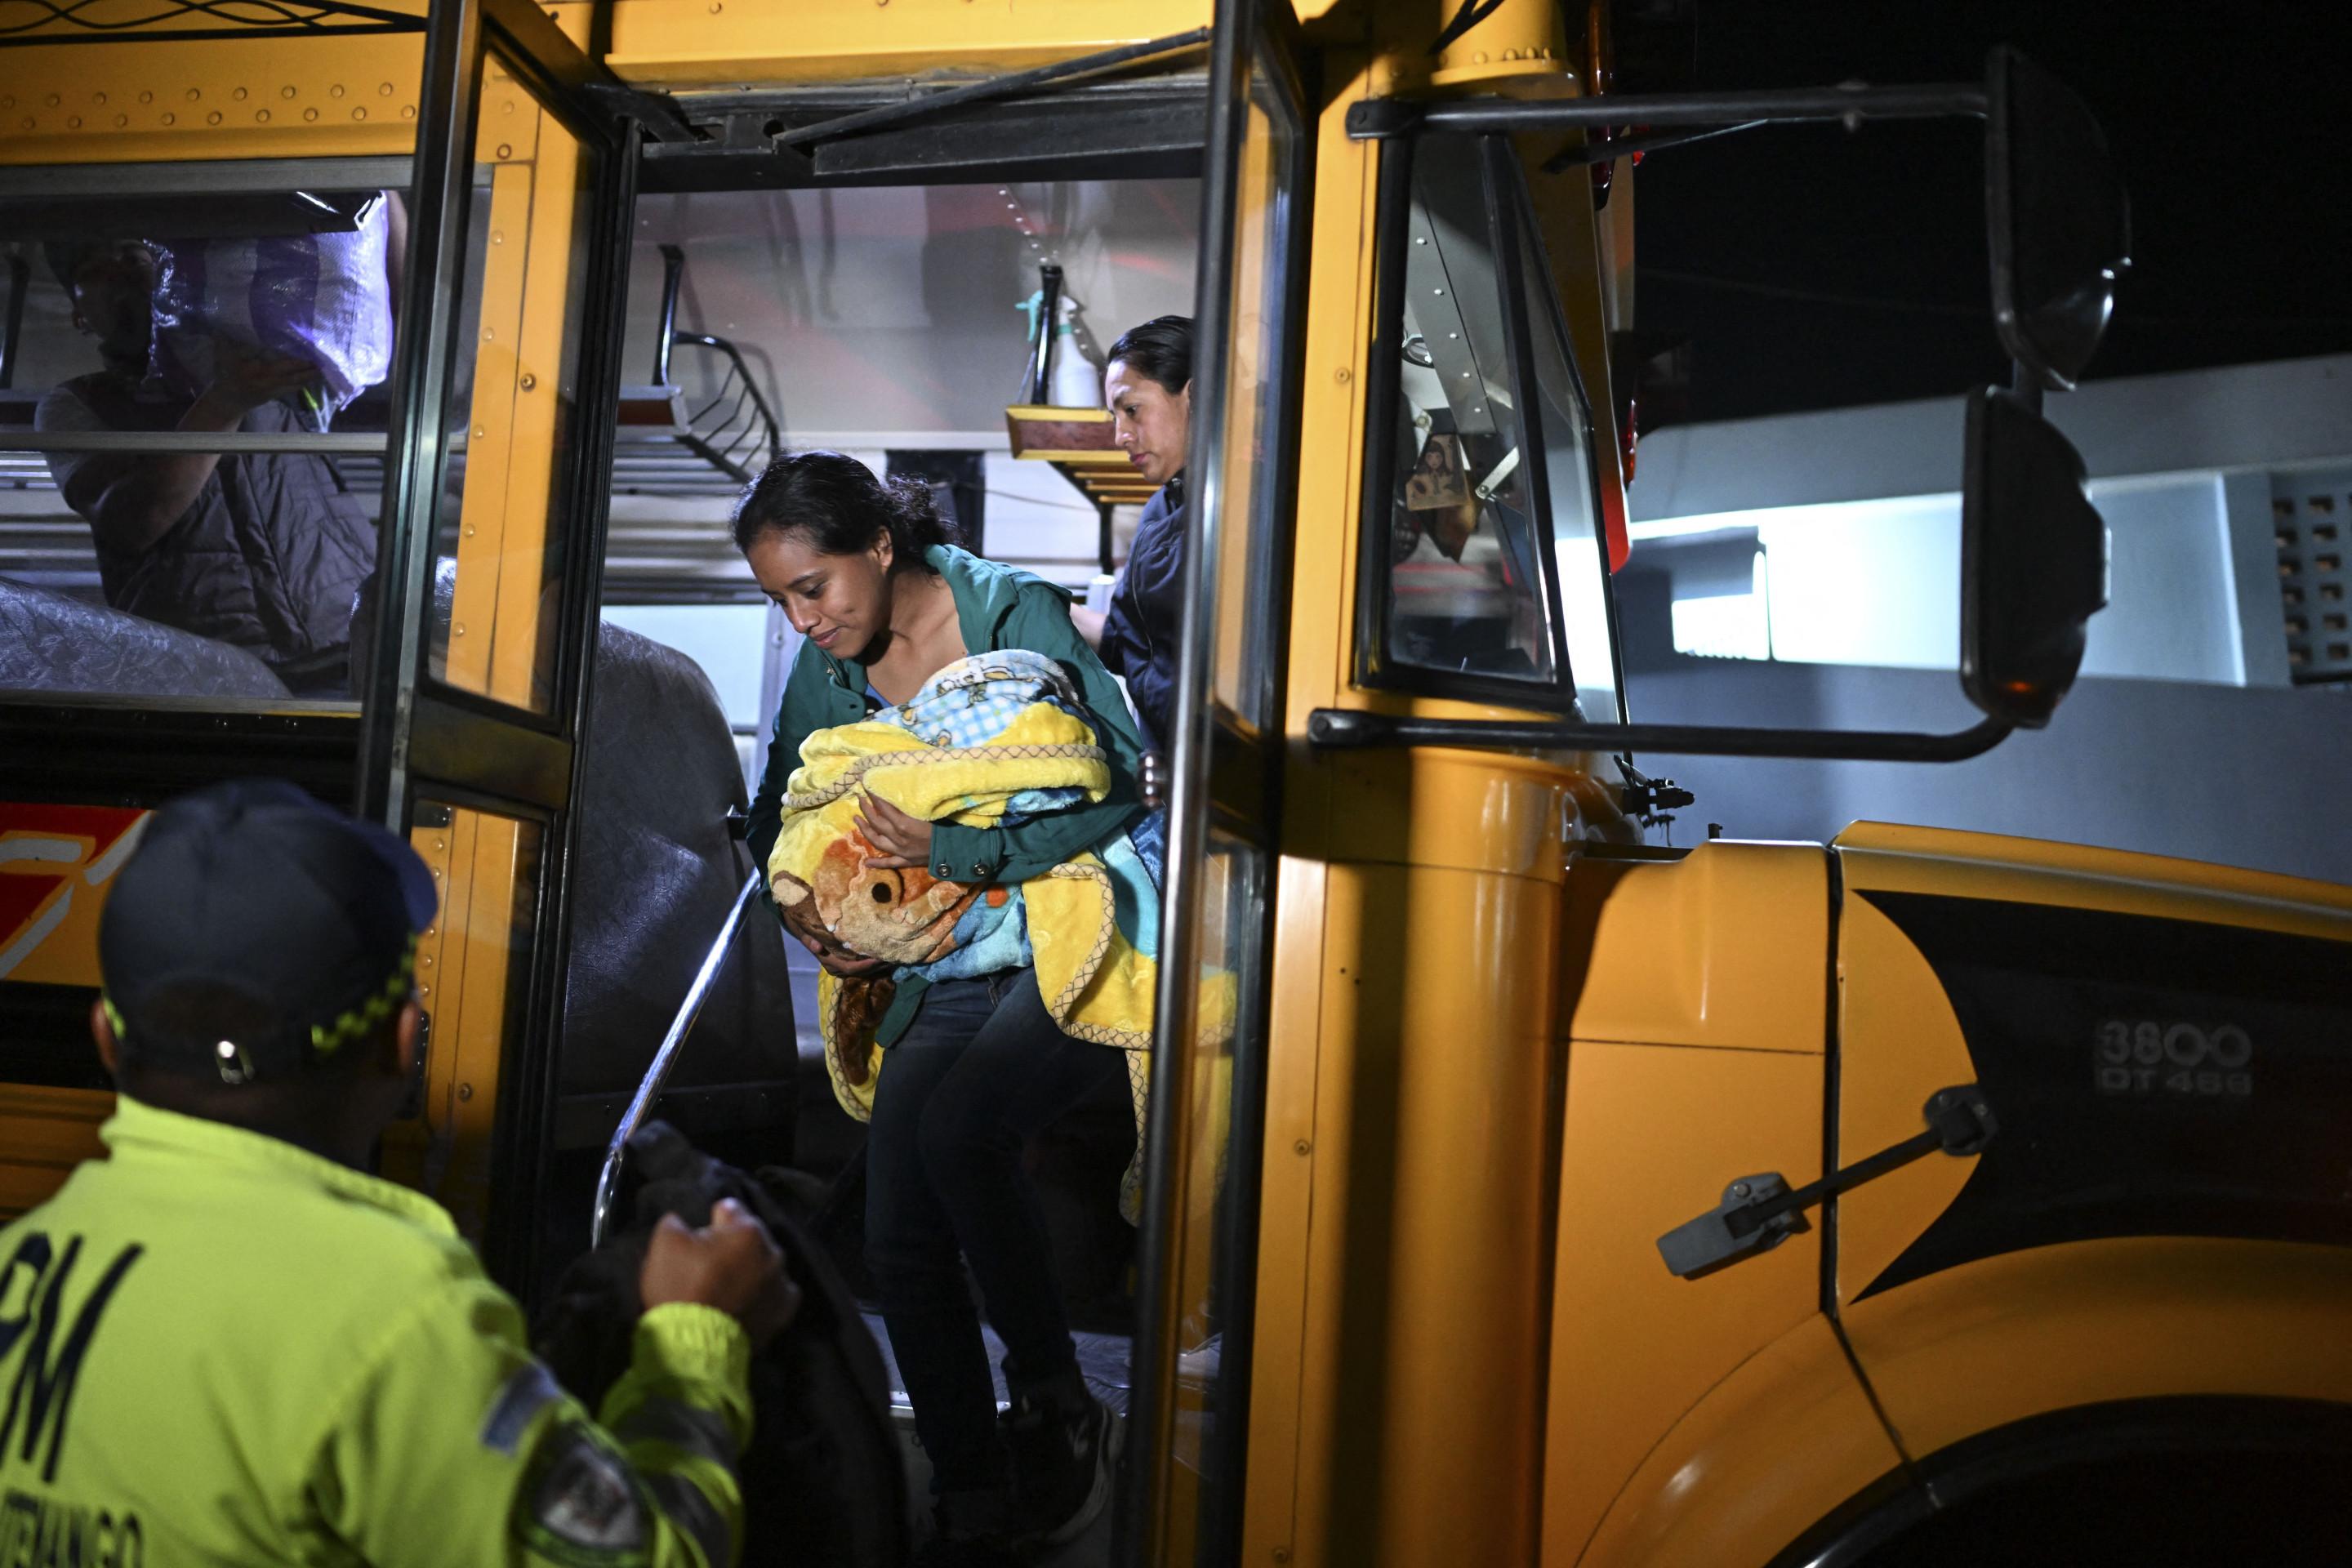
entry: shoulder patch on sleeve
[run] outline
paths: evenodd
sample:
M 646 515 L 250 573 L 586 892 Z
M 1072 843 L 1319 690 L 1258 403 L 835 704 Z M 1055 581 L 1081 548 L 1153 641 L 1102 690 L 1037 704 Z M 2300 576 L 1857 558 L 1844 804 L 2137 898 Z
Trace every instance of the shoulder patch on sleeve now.
M 482 1447 L 504 1455 L 513 1455 L 530 1422 L 540 1410 L 562 1397 L 562 1391 L 544 1365 L 533 1361 L 518 1369 L 507 1381 L 485 1422 L 479 1439 Z
M 574 1420 L 549 1436 L 520 1494 L 513 1524 L 515 1535 L 531 1552 L 569 1568 L 628 1568 L 647 1562 L 652 1505 L 641 1480 L 620 1454 L 588 1423 Z

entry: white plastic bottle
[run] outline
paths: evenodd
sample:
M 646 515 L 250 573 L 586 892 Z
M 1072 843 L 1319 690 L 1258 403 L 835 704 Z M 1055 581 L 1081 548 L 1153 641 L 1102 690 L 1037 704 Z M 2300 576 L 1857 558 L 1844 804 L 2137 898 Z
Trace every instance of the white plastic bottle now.
M 1050 387 L 1053 405 L 1062 407 L 1099 407 L 1102 396 L 1099 369 L 1082 352 L 1076 332 L 1076 302 L 1066 294 L 1060 300 L 1051 363 Z

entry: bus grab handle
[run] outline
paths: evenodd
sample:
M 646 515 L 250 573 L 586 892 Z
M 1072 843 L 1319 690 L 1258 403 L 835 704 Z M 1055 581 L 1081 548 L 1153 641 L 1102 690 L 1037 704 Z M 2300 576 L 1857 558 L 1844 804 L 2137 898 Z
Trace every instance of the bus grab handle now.
M 596 1185 L 590 1242 L 592 1248 L 602 1245 L 608 1234 L 610 1215 L 628 1143 L 662 1090 L 684 1040 L 692 1028 L 727 953 L 741 926 L 746 909 L 763 883 L 762 873 L 755 868 L 747 878 L 610 1142 Z

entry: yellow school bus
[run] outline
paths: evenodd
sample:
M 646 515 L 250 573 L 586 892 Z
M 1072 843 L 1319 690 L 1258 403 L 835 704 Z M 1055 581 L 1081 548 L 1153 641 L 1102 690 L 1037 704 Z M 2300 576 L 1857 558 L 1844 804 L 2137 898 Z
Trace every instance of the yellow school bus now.
M 677 735 L 716 720 L 625 680 L 596 626 L 619 472 L 647 429 L 721 492 L 785 437 L 762 402 L 735 437 L 694 426 L 666 371 L 642 387 L 624 363 L 639 215 L 696 194 L 1174 178 L 1198 199 L 1192 513 L 1144 1209 L 1134 1256 L 1127 1472 L 1098 1560 L 1308 1567 L 2204 1561 L 2217 1536 L 2251 1561 L 2343 1560 L 2340 1479 L 2352 1432 L 2352 889 L 2144 856 L 1906 826 L 1856 824 L 1830 843 L 1645 844 L 1640 752 L 1957 761 L 2055 716 L 2105 590 L 2104 528 L 2040 399 L 2072 385 L 2099 340 L 2127 247 L 2123 199 L 2081 101 L 2012 53 L 1961 84 L 1643 96 L 1611 91 L 1609 0 L 291 0 L 280 6 L 0 0 L 0 242 L 15 242 L 10 361 L 38 247 L 119 235 L 233 239 L 351 232 L 397 207 L 383 384 L 321 430 L 57 429 L 0 374 L 1 538 L 0 1213 L 35 1204 L 94 1142 L 108 1096 L 79 1038 L 95 984 L 95 913 L 147 807 L 228 773 L 278 773 L 412 835 L 445 890 L 419 968 L 432 1029 L 423 1100 L 383 1159 L 453 1208 L 502 1279 L 528 1296 L 582 1243 L 596 1163 L 658 1038 L 600 1042 L 567 998 L 610 954 L 581 946 L 583 880 L 645 851 L 651 826 L 596 826 L 595 791 L 663 763 L 706 793 L 710 838 L 664 843 L 732 894 L 722 787 Z M 1953 116 L 1984 123 L 1992 312 L 2018 380 L 1972 397 L 1964 429 L 1963 683 L 1985 719 L 1957 736 L 1645 726 L 1625 711 L 1610 574 L 1623 561 L 1626 467 L 1609 333 L 1631 325 L 1633 153 L 1728 127 Z M 41 585 L 40 562 L 88 547 L 46 490 L 59 456 L 197 453 L 312 465 L 368 506 L 379 543 L 345 695 L 300 695 L 267 663 Z M 659 1103 L 709 1105 L 716 1131 L 759 1139 L 791 1023 Z M 684 993 L 717 923 L 708 900 L 648 912 L 636 936 Z M 1015 440 L 1085 481 L 1091 437 L 1006 394 Z M 1198 982 L 1215 972 L 1241 999 L 1231 1028 L 1205 1027 Z M 1208 1322 L 1223 1334 L 1213 1373 L 1179 1366 Z

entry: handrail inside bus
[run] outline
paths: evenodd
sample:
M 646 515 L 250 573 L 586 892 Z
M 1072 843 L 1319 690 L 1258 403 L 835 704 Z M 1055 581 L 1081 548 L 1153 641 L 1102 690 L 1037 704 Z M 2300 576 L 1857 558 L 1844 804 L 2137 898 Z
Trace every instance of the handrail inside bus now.
M 611 1206 L 615 1196 L 627 1144 L 661 1093 L 684 1041 L 693 1026 L 743 920 L 744 912 L 762 884 L 762 873 L 755 868 L 747 878 L 687 993 L 683 1002 L 610 1141 L 595 1190 L 590 1245 L 601 1246 L 608 1235 Z

